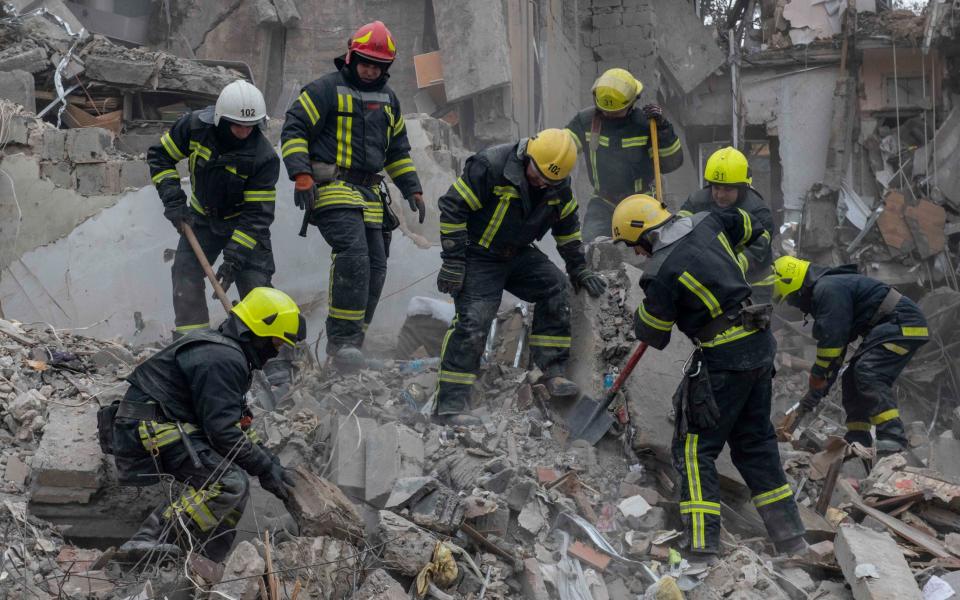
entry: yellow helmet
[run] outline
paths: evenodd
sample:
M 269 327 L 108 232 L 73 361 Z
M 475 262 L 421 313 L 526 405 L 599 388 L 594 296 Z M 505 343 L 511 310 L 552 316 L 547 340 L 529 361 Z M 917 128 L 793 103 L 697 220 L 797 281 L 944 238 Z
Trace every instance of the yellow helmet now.
M 609 112 L 619 111 L 632 105 L 643 89 L 642 83 L 634 78 L 630 72 L 621 68 L 614 68 L 606 71 L 594 82 L 592 90 L 596 107 L 602 111 Z
M 773 300 L 778 303 L 782 303 L 790 295 L 800 290 L 804 282 L 806 274 L 811 262 L 790 256 L 782 256 L 773 262 Z
M 631 246 L 637 245 L 644 233 L 666 222 L 672 215 L 663 203 L 648 195 L 642 194 L 636 194 L 626 198 L 617 205 L 612 218 L 612 236 L 614 241 L 622 241 Z
M 724 185 L 753 184 L 747 159 L 745 155 L 734 147 L 728 146 L 715 151 L 708 159 L 704 171 L 704 178 L 706 182 Z
M 285 293 L 277 289 L 266 287 L 257 287 L 252 290 L 231 310 L 256 336 L 278 338 L 292 346 L 306 338 L 305 322 L 296 303 Z
M 559 129 L 552 128 L 543 130 L 535 136 L 530 138 L 526 147 L 526 155 L 532 160 L 540 175 L 552 182 L 558 183 L 567 178 L 575 166 L 577 158 L 577 151 L 575 143 L 568 133 Z

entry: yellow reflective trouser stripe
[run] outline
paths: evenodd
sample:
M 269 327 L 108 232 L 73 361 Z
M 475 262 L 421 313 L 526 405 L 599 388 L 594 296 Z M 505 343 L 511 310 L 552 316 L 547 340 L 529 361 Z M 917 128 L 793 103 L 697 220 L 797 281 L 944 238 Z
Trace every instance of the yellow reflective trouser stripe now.
M 689 496 L 691 502 L 699 503 L 703 501 L 701 487 L 697 454 L 698 435 L 688 433 L 685 442 L 684 459 L 688 485 Z M 705 520 L 703 511 L 698 511 L 690 513 L 690 519 L 692 528 L 691 541 L 693 549 L 705 548 Z
M 156 184 L 163 180 L 168 179 L 179 179 L 179 175 L 177 171 L 172 169 L 168 169 L 159 172 L 151 177 L 154 184 Z
M 716 347 L 723 344 L 732 342 L 749 336 L 755 334 L 759 330 L 747 330 L 742 327 L 744 326 L 735 326 L 721 333 L 711 340 L 707 342 L 702 343 L 702 347 L 709 348 Z
M 466 223 L 447 223 L 440 221 L 440 233 L 445 234 L 452 233 L 458 231 L 465 231 L 467 227 Z
M 844 348 L 842 347 L 818 347 L 816 352 L 817 358 L 828 358 L 826 359 L 837 358 L 842 356 Z
M 529 335 L 529 342 L 530 346 L 569 348 L 571 345 L 571 336 L 534 335 Z
M 582 143 L 576 133 L 569 128 L 565 128 L 565 131 L 570 135 L 577 147 L 578 151 L 582 151 Z
M 455 330 L 456 326 L 458 322 L 458 315 L 456 314 L 445 334 L 442 342 L 440 355 L 441 359 L 445 356 L 445 352 L 450 338 Z
M 256 431 L 252 427 L 244 430 L 240 422 L 237 422 L 235 425 L 252 443 L 256 444 L 260 442 L 260 438 Z
M 642 322 L 654 329 L 667 332 L 671 331 L 675 321 L 666 321 L 653 316 L 647 310 L 644 303 L 642 301 L 638 309 L 638 315 Z
M 902 335 L 909 337 L 929 337 L 928 327 L 905 327 L 901 327 Z
M 141 421 L 138 426 L 138 434 L 144 449 L 151 453 L 155 453 L 161 448 L 176 442 L 180 441 L 180 433 L 175 423 L 161 423 L 154 421 Z M 188 423 L 183 423 L 182 426 L 185 432 L 188 434 L 199 430 L 195 425 Z M 153 432 L 151 436 L 151 428 Z
M 231 236 L 231 240 L 249 249 L 252 249 L 256 246 L 257 242 L 254 238 L 243 232 L 235 228 Z
M 753 503 L 757 508 L 771 504 L 778 501 L 783 500 L 792 496 L 792 491 L 789 484 L 785 484 L 777 488 L 753 497 Z
M 471 210 L 474 211 L 481 209 L 481 204 L 475 193 L 473 191 L 462 177 L 459 177 L 453 185 L 454 188 L 463 199 Z
M 846 423 L 846 426 L 849 431 L 870 431 L 871 427 L 871 424 L 867 422 L 851 421 Z
M 820 359 L 816 359 L 814 364 L 820 367 L 825 369 L 830 367 L 831 363 L 830 361 L 825 361 Z
M 388 175 L 393 179 L 395 179 L 400 176 L 409 172 L 417 172 L 411 158 L 403 158 L 385 166 L 385 169 Z
M 365 310 L 356 310 L 342 309 L 330 306 L 328 310 L 328 316 L 336 319 L 352 321 L 358 321 L 363 319 L 365 314 Z
M 243 195 L 244 201 L 249 202 L 272 202 L 276 200 L 276 190 L 244 190 Z
M 169 519 L 176 513 L 187 513 L 203 533 L 215 528 L 219 523 L 205 503 L 221 494 L 221 484 L 215 483 L 206 490 L 197 490 L 191 486 L 186 487 L 183 494 L 164 511 L 164 518 Z
M 235 509 L 231 509 L 231 510 L 223 519 L 224 524 L 230 527 L 236 527 L 239 521 L 242 517 L 242 513 Z
M 720 305 L 715 296 L 692 275 L 687 270 L 677 279 L 704 303 L 712 318 L 718 317 L 722 312 Z
M 879 425 L 894 419 L 899 418 L 900 414 L 898 409 L 894 408 L 895 409 L 889 409 L 871 417 L 870 420 L 871 424 L 875 425 Z
M 345 168 L 350 168 L 352 164 L 352 136 L 353 116 L 337 116 L 337 164 Z M 353 96 L 348 94 L 338 94 L 338 113 L 353 113 Z
M 312 125 L 316 125 L 319 119 L 319 113 L 309 95 L 305 90 L 299 95 L 298 100 L 309 118 Z
M 498 230 L 509 207 L 510 201 L 507 196 L 503 196 L 499 200 L 492 216 L 484 232 L 479 241 L 479 245 L 485 248 L 489 248 Z
M 308 153 L 308 143 L 306 139 L 302 138 L 292 138 L 282 143 L 281 150 L 282 158 L 285 158 L 292 154 L 299 153 Z
M 696 513 L 709 514 L 719 516 L 721 515 L 721 505 L 718 503 L 703 501 L 698 502 L 690 501 L 688 502 L 680 502 L 679 505 L 681 514 L 698 514 Z
M 568 243 L 579 240 L 582 241 L 582 232 L 578 230 L 571 234 L 554 236 L 557 246 L 562 246 Z
M 899 355 L 905 355 L 909 353 L 909 349 L 904 347 L 897 344 L 888 342 L 881 345 L 886 349 Z
M 442 382 L 465 385 L 472 385 L 476 379 L 476 375 L 472 373 L 462 373 L 444 370 L 440 370 L 438 380 Z
M 184 154 L 172 139 L 168 131 L 161 136 L 160 140 L 161 144 L 167 153 L 176 163 L 185 158 Z
M 175 331 L 180 332 L 185 332 L 198 329 L 205 328 L 209 327 L 209 322 L 204 322 L 204 323 L 184 325 L 179 326 L 175 327 Z
M 742 239 L 738 246 L 743 246 L 749 242 L 753 235 L 752 228 L 752 221 L 750 215 L 745 211 L 741 209 L 738 209 L 742 217 L 743 221 L 744 234 Z
M 576 211 L 578 207 L 577 201 L 572 197 L 564 206 L 560 214 L 560 218 L 563 219 Z
M 622 139 L 622 148 L 639 147 L 648 144 L 649 136 L 638 136 L 636 137 L 626 137 Z M 662 150 L 661 153 L 662 156 Z
M 667 157 L 673 155 L 681 149 L 681 143 L 679 138 L 677 138 L 674 143 L 673 143 L 668 146 L 659 149 L 659 153 L 660 157 Z

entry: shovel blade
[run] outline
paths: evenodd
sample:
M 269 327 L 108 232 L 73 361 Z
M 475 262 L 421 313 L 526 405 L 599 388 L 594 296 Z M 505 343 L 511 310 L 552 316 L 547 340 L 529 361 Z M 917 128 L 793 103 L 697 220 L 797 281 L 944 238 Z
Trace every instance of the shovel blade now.
M 567 417 L 567 427 L 570 432 L 569 441 L 584 440 L 594 446 L 608 432 L 615 419 L 613 414 L 591 397 L 582 395 L 569 411 Z

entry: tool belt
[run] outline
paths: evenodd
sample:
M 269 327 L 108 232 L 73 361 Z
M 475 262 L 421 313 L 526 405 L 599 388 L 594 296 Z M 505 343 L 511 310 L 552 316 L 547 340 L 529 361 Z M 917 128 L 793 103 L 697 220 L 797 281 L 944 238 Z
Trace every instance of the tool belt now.
M 116 417 L 123 418 L 127 418 L 142 421 L 150 421 L 163 422 L 167 420 L 158 404 L 154 403 L 148 403 L 132 402 L 122 399 L 116 412 Z
M 714 318 L 703 327 L 693 336 L 695 341 L 702 344 L 710 341 L 723 332 L 733 327 L 742 326 L 748 331 L 762 331 L 769 328 L 773 308 L 772 304 L 751 304 L 748 300 Z
M 348 183 L 372 188 L 378 186 L 384 179 L 383 175 L 376 173 L 355 169 L 340 169 L 337 178 Z
M 887 315 L 892 313 L 900 300 L 903 296 L 899 291 L 892 287 L 891 287 L 883 300 L 876 310 L 874 314 L 868 322 L 868 328 L 872 328 L 874 326 Z

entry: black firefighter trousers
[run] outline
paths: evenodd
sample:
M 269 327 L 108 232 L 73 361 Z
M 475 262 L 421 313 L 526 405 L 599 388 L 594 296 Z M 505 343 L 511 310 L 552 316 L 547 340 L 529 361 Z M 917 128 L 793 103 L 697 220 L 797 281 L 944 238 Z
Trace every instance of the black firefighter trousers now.
M 753 502 L 764 522 L 770 538 L 777 545 L 803 535 L 805 531 L 793 495 L 781 465 L 776 435 L 770 420 L 772 385 L 772 366 L 746 371 L 710 370 L 710 383 L 720 415 L 716 428 L 699 430 L 691 426 L 685 436 L 674 436 L 673 459 L 681 479 L 681 517 L 688 535 L 690 551 L 706 553 L 719 553 L 721 521 L 720 489 L 715 462 L 725 443 L 729 443 L 732 460 L 752 493 Z
M 175 338 L 195 329 L 210 327 L 206 295 L 205 275 L 186 237 L 181 235 L 176 251 L 171 271 L 173 284 L 173 302 L 175 317 Z M 268 240 L 257 244 L 249 261 L 238 275 L 235 283 L 241 299 L 255 287 L 269 287 L 275 269 L 271 246 Z M 232 223 L 226 222 L 211 223 L 199 220 L 191 227 L 208 261 L 212 266 L 230 239 L 234 227 Z
M 455 299 L 456 315 L 444 338 L 441 349 L 441 361 L 437 392 L 437 414 L 454 414 L 468 411 L 471 391 L 481 359 L 491 321 L 496 315 L 504 289 L 525 301 L 536 304 L 531 332 L 528 338 L 532 361 L 548 376 L 562 375 L 569 356 L 570 342 L 570 312 L 566 276 L 535 246 L 522 247 L 512 258 L 498 257 L 482 249 L 470 246 L 467 251 L 464 286 Z
M 385 242 L 382 229 L 365 224 L 363 207 L 344 208 L 332 208 L 315 212 L 312 219 L 331 248 L 331 263 L 328 284 L 328 315 L 326 321 L 327 351 L 328 357 L 344 346 L 362 347 L 366 328 L 372 320 L 382 292 L 387 272 L 387 260 Z

